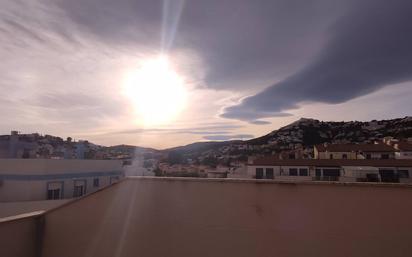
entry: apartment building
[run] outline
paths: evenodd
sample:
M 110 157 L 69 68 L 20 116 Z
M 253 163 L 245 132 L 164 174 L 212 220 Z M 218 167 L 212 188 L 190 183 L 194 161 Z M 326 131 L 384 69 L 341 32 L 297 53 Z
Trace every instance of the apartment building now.
M 393 147 L 396 149 L 395 156 L 396 159 L 412 159 L 412 143 L 408 142 L 398 142 L 393 145 Z
M 376 182 L 399 183 L 412 183 L 412 160 L 380 159 L 315 159 L 281 160 L 271 157 L 264 157 L 254 160 L 248 167 L 248 174 L 249 178 L 262 179 L 289 180 L 294 181 L 330 181 L 353 182 Z
M 395 148 L 389 145 L 381 143 L 375 144 L 326 144 L 314 145 L 314 158 L 317 159 L 394 159 L 396 150 Z
M 29 159 L 0 159 L 0 202 L 33 201 L 52 199 L 65 199 L 82 196 L 95 191 L 111 184 L 121 179 L 124 175 L 122 162 L 117 160 L 81 160 Z

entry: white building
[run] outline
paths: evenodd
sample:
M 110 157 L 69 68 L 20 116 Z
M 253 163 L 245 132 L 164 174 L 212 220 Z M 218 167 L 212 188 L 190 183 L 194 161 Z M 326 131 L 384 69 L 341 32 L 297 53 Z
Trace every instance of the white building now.
M 395 158 L 398 159 L 412 159 L 412 143 L 404 142 L 399 142 L 394 144 L 394 148 L 398 151 L 395 152 Z
M 51 199 L 64 199 L 78 197 L 96 191 L 101 188 L 109 185 L 121 179 L 124 175 L 123 169 L 121 161 L 113 160 L 74 160 L 36 159 L 0 159 L 0 202 L 29 201 L 33 201 Z
M 395 159 L 395 148 L 389 145 L 381 143 L 377 144 L 328 144 L 323 144 L 314 146 L 314 159 Z
M 370 160 L 360 159 L 356 160 L 346 159 L 316 159 L 306 160 L 302 159 L 292 160 L 281 160 L 270 157 L 265 157 L 256 160 L 251 164 L 248 165 L 248 174 L 249 178 L 262 179 L 289 180 L 296 181 L 310 181 L 314 180 L 321 181 L 361 182 L 369 182 L 412 183 L 412 160 L 398 160 L 394 159 L 380 160 Z

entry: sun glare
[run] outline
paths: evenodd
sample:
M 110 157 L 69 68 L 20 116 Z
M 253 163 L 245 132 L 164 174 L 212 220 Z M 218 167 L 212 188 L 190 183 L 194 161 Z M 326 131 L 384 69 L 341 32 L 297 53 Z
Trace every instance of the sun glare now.
M 172 68 L 167 57 L 158 57 L 158 58 L 146 61 L 142 66 L 128 75 L 123 92 L 131 99 L 137 114 L 138 122 L 147 125 L 154 125 L 165 124 L 171 121 L 183 110 L 186 100 L 187 91 L 184 85 L 184 81 Z

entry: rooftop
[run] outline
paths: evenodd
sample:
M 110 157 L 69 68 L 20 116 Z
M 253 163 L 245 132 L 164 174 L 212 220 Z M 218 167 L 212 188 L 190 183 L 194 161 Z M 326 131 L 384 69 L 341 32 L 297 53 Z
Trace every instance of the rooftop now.
M 281 183 L 272 181 L 203 179 L 185 178 L 157 178 L 137 177 L 126 179 L 119 183 L 49 211 L 27 215 L 0 221 L 0 256 L 57 256 L 61 257 L 84 256 L 143 256 L 223 256 L 249 257 L 254 256 L 317 256 L 404 256 L 411 252 L 412 204 L 412 187 L 407 185 L 312 182 Z

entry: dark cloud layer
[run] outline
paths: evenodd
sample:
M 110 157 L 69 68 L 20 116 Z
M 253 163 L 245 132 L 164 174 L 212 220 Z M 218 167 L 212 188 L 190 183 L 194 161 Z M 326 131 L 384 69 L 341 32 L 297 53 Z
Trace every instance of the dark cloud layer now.
M 188 1 L 176 0 L 165 1 L 157 0 L 74 0 L 68 1 L 62 0 L 57 3 L 80 28 L 106 42 L 117 45 L 145 46 L 153 51 L 160 50 L 162 43 L 166 41 L 167 46 L 173 45 L 171 51 L 182 49 L 193 49 L 199 54 L 206 65 L 206 84 L 210 87 L 221 89 L 257 86 L 239 82 L 245 80 L 249 81 L 271 79 L 275 76 L 282 77 L 292 72 L 318 49 L 325 29 L 346 7 L 352 0 L 343 1 L 319 0 L 276 0 L 272 1 L 264 0 L 192 0 Z M 169 11 L 165 16 L 164 7 L 170 5 Z M 165 20 L 170 22 L 161 24 Z M 183 7 L 179 8 L 183 1 Z M 170 18 L 175 16 L 180 18 Z
M 338 22 L 330 28 L 330 38 L 327 44 L 314 60 L 299 71 L 282 81 L 253 96 L 245 98 L 239 105 L 226 108 L 222 117 L 256 122 L 256 119 L 284 115 L 284 111 L 298 107 L 300 103 L 308 102 L 341 103 L 360 96 L 368 94 L 388 85 L 412 80 L 412 2 L 407 0 L 396 0 L 392 1 L 376 0 L 374 1 L 363 1 L 353 7 L 352 11 L 340 18 Z

